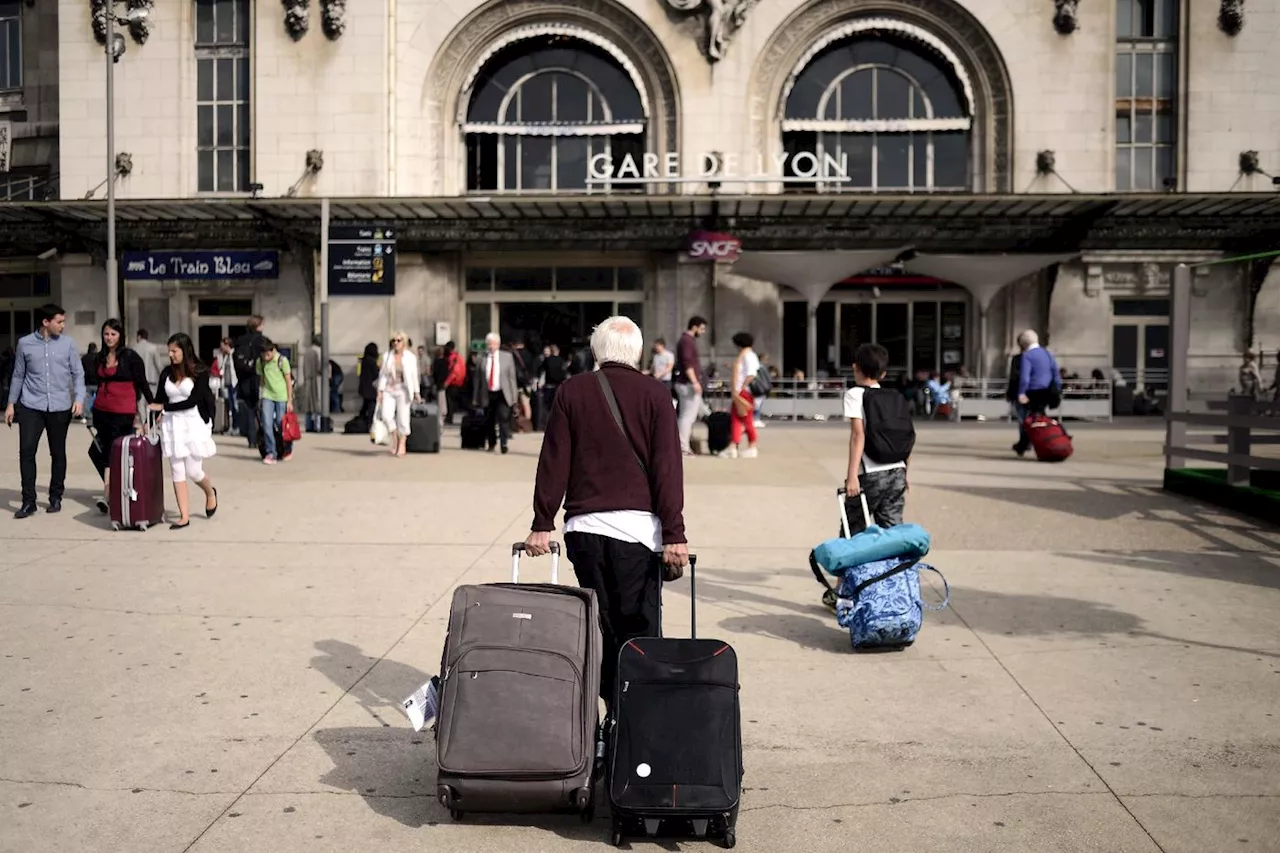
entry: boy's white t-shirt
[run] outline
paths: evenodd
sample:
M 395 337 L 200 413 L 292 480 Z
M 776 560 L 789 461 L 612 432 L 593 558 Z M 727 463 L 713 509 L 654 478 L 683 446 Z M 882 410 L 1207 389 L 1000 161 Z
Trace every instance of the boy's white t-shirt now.
M 845 419 L 852 419 L 865 420 L 863 399 L 867 387 L 856 385 L 846 392 L 843 399 L 843 410 Z M 872 459 L 864 450 L 862 461 L 862 473 L 871 473 L 890 470 L 898 468 L 906 468 L 906 462 L 879 463 Z M 868 387 L 879 388 L 879 384 L 875 383 Z

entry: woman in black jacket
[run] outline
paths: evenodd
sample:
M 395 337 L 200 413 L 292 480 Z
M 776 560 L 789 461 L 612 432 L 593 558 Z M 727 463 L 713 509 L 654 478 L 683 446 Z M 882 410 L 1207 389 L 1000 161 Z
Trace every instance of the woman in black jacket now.
M 169 457 L 175 496 L 179 511 L 179 520 L 170 525 L 170 529 L 181 529 L 189 526 L 189 496 L 186 486 L 187 479 L 193 481 L 204 493 L 206 517 L 212 518 L 218 508 L 217 492 L 203 468 L 204 460 L 217 454 L 212 431 L 217 402 L 210 386 L 208 369 L 198 360 L 190 337 L 179 332 L 167 341 L 170 364 L 160 374 L 153 410 L 163 410 L 161 425 L 161 439 L 165 456 Z
M 93 406 L 94 439 L 89 454 L 104 483 L 104 497 L 96 502 L 99 512 L 107 513 L 110 490 L 109 460 L 112 446 L 117 439 L 131 437 L 137 428 L 139 398 L 151 404 L 153 397 L 141 357 L 126 346 L 123 326 L 118 319 L 110 318 L 101 326 L 101 349 L 95 353 L 91 367 L 93 376 L 92 383 L 99 387 Z
M 371 425 L 375 410 L 377 397 L 377 382 L 380 371 L 378 360 L 378 349 L 375 343 L 371 342 L 366 345 L 359 366 L 359 394 L 362 400 L 362 406 L 358 416 Z

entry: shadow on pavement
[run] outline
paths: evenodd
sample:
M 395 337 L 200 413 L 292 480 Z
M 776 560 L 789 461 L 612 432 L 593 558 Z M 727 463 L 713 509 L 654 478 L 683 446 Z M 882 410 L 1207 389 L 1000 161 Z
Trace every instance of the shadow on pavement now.
M 1054 596 L 1011 594 L 957 586 L 953 584 L 951 588 L 951 606 L 960 620 L 978 634 L 1033 637 L 1059 635 L 1074 635 L 1094 637 L 1109 635 L 1141 634 L 1145 621 L 1139 616 L 1113 608 L 1100 602 Z M 933 614 L 925 613 L 926 624 Z
M 317 730 L 312 737 L 325 751 L 334 767 L 319 780 L 324 785 L 359 794 L 373 812 L 411 828 L 451 823 L 453 819 L 436 798 L 435 740 L 431 732 L 414 733 L 410 730 L 373 727 L 348 727 Z M 463 824 L 527 826 L 546 830 L 566 839 L 606 841 L 608 832 L 607 809 L 601 804 L 594 822 L 585 825 L 576 814 L 465 814 Z M 602 788 L 597 787 L 597 796 L 602 796 Z
M 1276 589 L 1280 589 L 1280 568 L 1266 560 L 1263 553 L 1236 551 L 1232 549 L 1229 553 L 1201 551 L 1092 551 L 1072 553 L 1071 557 L 1112 566 L 1119 565 L 1133 568 L 1153 570 L 1187 576 Z M 1173 594 L 1173 588 L 1164 590 Z
M 331 639 L 315 642 L 315 648 L 324 654 L 311 658 L 311 666 L 348 694 L 385 729 L 404 719 L 401 701 L 429 680 L 429 675 L 414 667 L 365 654 L 359 647 L 339 640 Z

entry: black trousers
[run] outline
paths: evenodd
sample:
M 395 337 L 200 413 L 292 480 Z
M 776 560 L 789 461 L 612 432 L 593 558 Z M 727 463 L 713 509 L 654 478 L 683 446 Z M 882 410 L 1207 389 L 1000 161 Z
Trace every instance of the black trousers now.
M 598 599 L 604 648 L 601 675 L 601 695 L 612 708 L 616 687 L 617 661 L 620 648 L 631 638 L 661 636 L 661 556 L 644 545 L 626 542 L 595 534 L 568 533 L 564 536 L 567 559 L 572 563 L 579 586 L 594 590 Z
M 36 454 L 41 437 L 47 433 L 51 464 L 51 475 L 49 489 L 49 501 L 59 501 L 63 498 L 67 463 L 66 458 L 66 441 L 71 419 L 71 409 L 55 412 L 47 412 L 27 408 L 19 404 L 14 407 L 20 433 L 20 468 L 22 505 L 34 504 L 36 500 L 36 481 L 37 473 Z
M 491 393 L 486 410 L 486 431 L 488 447 L 492 449 L 499 440 L 503 448 L 508 445 L 510 434 L 511 406 L 507 403 L 503 394 L 499 391 Z
M 112 446 L 117 438 L 133 436 L 134 432 L 135 415 L 112 413 L 94 409 L 93 420 L 96 431 L 94 443 L 98 449 L 97 453 L 90 449 L 90 457 L 98 471 L 100 478 L 104 478 L 109 461 Z

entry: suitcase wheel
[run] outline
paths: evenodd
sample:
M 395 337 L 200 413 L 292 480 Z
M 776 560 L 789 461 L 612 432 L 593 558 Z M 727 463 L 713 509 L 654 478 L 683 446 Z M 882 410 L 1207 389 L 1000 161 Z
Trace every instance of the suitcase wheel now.
M 729 828 L 725 832 L 723 839 L 723 846 L 727 849 L 733 849 L 736 845 L 736 833 L 733 828 Z
M 620 830 L 614 829 L 611 836 L 611 842 L 612 846 L 619 848 L 623 846 L 624 842 L 624 835 Z
M 121 530 L 121 523 L 112 521 L 111 525 L 111 529 L 117 532 Z
M 581 811 L 584 811 L 592 805 L 593 798 L 591 789 L 583 787 L 575 790 L 573 802 L 576 808 Z
M 137 528 L 140 531 L 145 532 L 149 526 L 149 522 L 144 521 L 138 523 Z
M 465 812 L 457 809 L 450 809 L 449 812 L 451 818 L 455 821 L 459 822 L 463 820 L 465 816 Z

